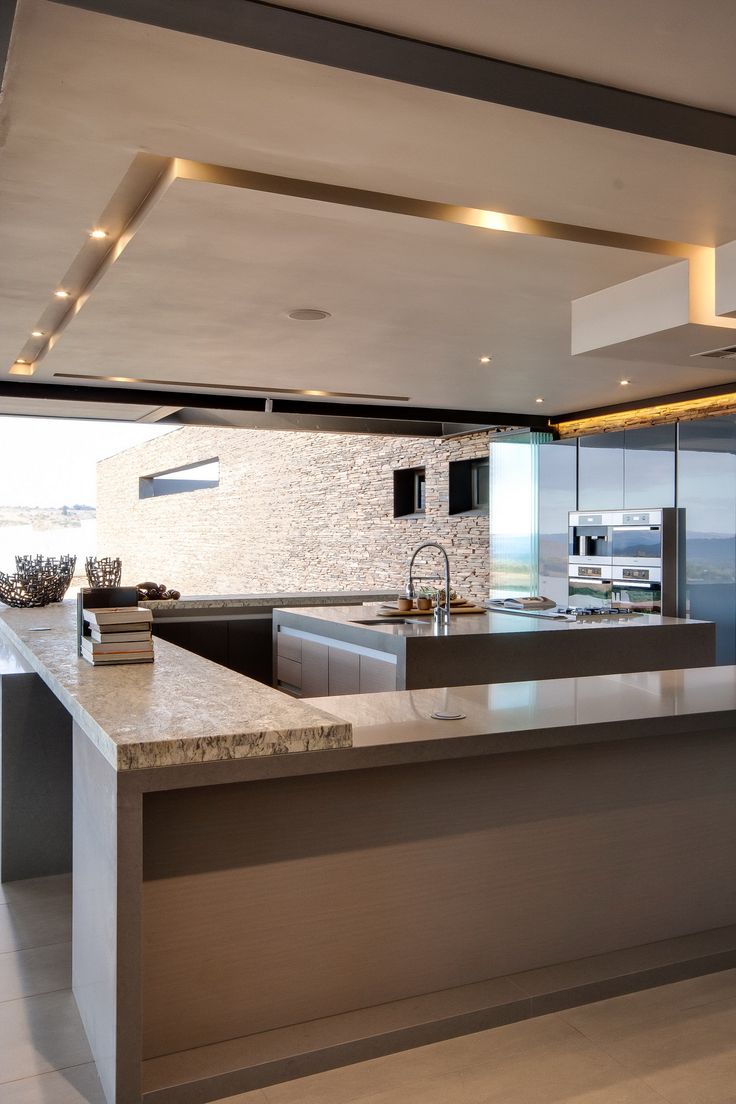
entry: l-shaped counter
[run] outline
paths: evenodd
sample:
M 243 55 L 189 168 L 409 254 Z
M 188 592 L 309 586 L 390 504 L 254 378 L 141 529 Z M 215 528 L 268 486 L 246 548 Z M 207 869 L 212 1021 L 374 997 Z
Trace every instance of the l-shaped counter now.
M 297 700 L 159 639 L 153 665 L 93 669 L 76 655 L 74 609 L 68 604 L 37 610 L 5 610 L 0 615 L 0 716 L 3 745 L 3 830 L 9 800 L 16 852 L 28 867 L 12 877 L 48 872 L 49 840 L 73 832 L 73 987 L 109 1104 L 194 1104 L 430 1041 L 664 981 L 736 965 L 736 887 L 734 883 L 736 669 L 718 667 L 410 690 Z M 71 858 L 57 847 L 51 861 L 61 868 Z M 451 722 L 431 718 L 436 711 L 464 716 Z M 44 804 L 56 776 L 56 802 Z

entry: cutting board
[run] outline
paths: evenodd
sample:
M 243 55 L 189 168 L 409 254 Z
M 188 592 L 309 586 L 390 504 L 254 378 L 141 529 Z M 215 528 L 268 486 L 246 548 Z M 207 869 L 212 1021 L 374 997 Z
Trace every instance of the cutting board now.
M 407 611 L 402 611 L 394 606 L 384 606 L 378 611 L 378 615 L 382 617 L 419 617 L 423 616 L 430 617 L 434 614 L 434 609 L 424 610 L 414 609 Z M 466 602 L 453 602 L 451 605 L 451 612 L 453 616 L 456 614 L 484 614 L 489 612 L 485 609 Z

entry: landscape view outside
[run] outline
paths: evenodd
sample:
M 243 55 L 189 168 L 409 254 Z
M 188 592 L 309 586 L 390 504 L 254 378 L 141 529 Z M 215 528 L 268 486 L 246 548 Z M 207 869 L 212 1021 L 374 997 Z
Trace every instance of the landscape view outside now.
M 85 556 L 107 554 L 96 546 L 96 465 L 99 460 L 169 431 L 169 428 L 146 424 L 0 416 L 0 565 L 0 572 L 15 573 L 15 555 L 58 556 L 64 554 L 77 555 L 76 578 L 83 579 Z

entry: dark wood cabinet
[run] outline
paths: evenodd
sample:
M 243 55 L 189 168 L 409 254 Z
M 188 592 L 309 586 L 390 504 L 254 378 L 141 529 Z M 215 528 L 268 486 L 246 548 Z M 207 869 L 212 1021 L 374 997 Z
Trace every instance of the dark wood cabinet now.
M 153 628 L 154 635 L 193 652 L 202 657 L 269 685 L 272 685 L 272 622 L 270 614 L 265 616 L 236 618 L 216 617 L 201 620 L 172 618 L 154 619 Z

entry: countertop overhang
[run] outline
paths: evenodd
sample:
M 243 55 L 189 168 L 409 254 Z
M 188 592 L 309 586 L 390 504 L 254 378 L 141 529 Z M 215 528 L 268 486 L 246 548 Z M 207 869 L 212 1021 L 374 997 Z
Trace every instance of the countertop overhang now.
M 0 612 L 0 633 L 20 661 L 38 674 L 115 769 L 122 770 L 189 764 L 350 746 L 351 726 L 325 712 L 160 639 L 155 640 L 155 662 L 95 668 L 76 654 L 76 603 L 67 601 L 55 606 L 27 609 L 5 609 Z

